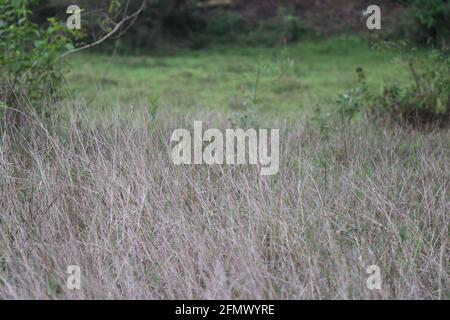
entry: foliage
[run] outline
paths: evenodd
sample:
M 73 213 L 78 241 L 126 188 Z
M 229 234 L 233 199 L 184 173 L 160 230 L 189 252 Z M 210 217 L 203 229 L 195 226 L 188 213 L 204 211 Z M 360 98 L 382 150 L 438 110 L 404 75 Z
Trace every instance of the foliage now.
M 205 1 L 193 0 L 147 0 L 146 8 L 140 13 L 139 17 L 125 26 L 115 35 L 110 39 L 119 41 L 105 41 L 98 49 L 109 51 L 116 49 L 123 53 L 141 53 L 151 50 L 167 52 L 174 48 L 189 48 L 198 49 L 219 44 L 232 45 L 272 46 L 297 41 L 304 35 L 306 30 L 303 23 L 298 17 L 294 9 L 280 7 L 279 11 L 274 11 L 267 15 L 251 17 L 246 16 L 243 12 L 225 7 L 205 6 Z M 77 3 L 83 11 L 83 27 L 87 35 L 86 41 L 93 42 L 100 38 L 113 27 L 115 22 L 139 9 L 143 0 L 130 1 L 124 0 L 110 0 L 100 1 L 78 0 Z M 72 2 L 68 0 L 47 0 L 36 6 L 33 13 L 33 18 L 40 23 L 45 22 L 48 16 L 61 16 Z M 126 31 L 126 37 L 119 36 Z
M 448 34 L 449 29 L 450 7 L 450 3 L 446 0 L 411 0 L 414 9 L 414 13 L 416 18 L 420 25 L 429 30 L 431 36 L 435 38 L 441 36 L 444 32 Z
M 450 25 L 448 22 L 450 18 L 450 3 L 446 0 L 407 0 L 405 1 L 399 1 L 406 4 L 407 8 L 398 21 L 399 25 L 398 28 L 401 34 L 414 41 L 440 44 L 445 44 L 450 38 Z
M 56 60 L 62 50 L 69 50 L 73 48 L 71 37 L 74 33 L 53 18 L 49 18 L 47 26 L 39 26 L 30 20 L 31 11 L 30 6 L 37 1 L 15 0 L 0 3 L 0 36 L 2 40 L 0 44 L 0 54 L 1 78 L 0 83 L 1 89 L 0 98 L 6 106 L 13 108 L 20 108 L 18 97 L 24 96 L 35 106 L 38 113 L 43 113 L 40 101 L 44 98 L 52 98 L 58 96 L 58 89 L 63 79 L 63 65 Z
M 363 69 L 359 66 L 357 69 L 358 81 L 359 85 L 357 87 L 352 89 L 347 92 L 340 95 L 337 101 L 338 107 L 338 113 L 343 123 L 348 124 L 362 108 L 364 104 L 364 99 L 366 99 L 368 95 L 368 89 Z
M 340 102 L 340 114 L 345 118 L 350 119 L 364 107 L 367 114 L 372 119 L 414 126 L 420 128 L 432 125 L 448 125 L 450 121 L 450 59 L 448 53 L 440 51 L 433 51 L 429 57 L 423 59 L 413 55 L 408 57 L 408 64 L 413 85 L 406 86 L 392 85 L 383 87 L 380 94 L 373 94 L 368 90 L 363 70 L 358 68 L 359 83 L 357 87 L 341 97 Z
M 450 60 L 448 56 L 441 52 L 435 51 L 428 60 L 411 57 L 408 63 L 414 83 L 411 87 L 402 87 L 395 85 L 384 88 L 381 95 L 374 98 L 374 102 L 370 109 L 371 114 L 378 118 L 387 116 L 397 122 L 414 124 L 416 126 L 421 126 L 434 123 L 441 125 L 448 124 L 450 113 Z
M 190 40 L 192 33 L 197 32 L 202 22 L 197 15 L 197 0 L 149 0 L 145 9 L 127 32 L 127 37 L 121 39 L 122 48 L 126 50 L 131 49 L 136 53 L 140 53 L 141 50 L 150 49 L 158 49 L 167 45 L 175 43 L 178 45 L 186 43 L 186 39 Z M 127 5 L 130 12 L 134 12 L 141 5 L 142 1 L 132 1 Z
M 222 9 L 218 9 L 213 11 L 212 11 L 208 18 L 205 28 L 205 32 L 209 34 L 214 36 L 221 37 L 226 36 L 231 34 L 235 34 L 241 30 L 245 27 L 245 22 L 242 17 L 237 14 L 230 11 L 226 11 Z
M 193 42 L 195 47 L 204 47 L 210 44 L 220 43 L 221 44 L 234 44 L 271 47 L 272 46 L 294 42 L 300 39 L 307 31 L 303 23 L 295 14 L 293 10 L 286 8 L 280 8 L 273 17 L 265 19 L 259 19 L 255 21 L 247 21 L 239 14 L 231 11 L 227 11 L 220 9 L 213 11 L 204 18 L 204 27 L 200 30 L 199 34 L 194 35 Z

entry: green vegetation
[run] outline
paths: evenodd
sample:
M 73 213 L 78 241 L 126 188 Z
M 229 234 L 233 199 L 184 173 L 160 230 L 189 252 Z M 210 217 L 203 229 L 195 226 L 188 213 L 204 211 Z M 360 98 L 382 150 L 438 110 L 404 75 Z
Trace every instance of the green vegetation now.
M 226 44 L 235 46 L 272 47 L 282 44 L 292 43 L 312 35 L 312 32 L 305 27 L 301 19 L 296 15 L 294 10 L 288 8 L 280 7 L 274 16 L 269 18 L 250 22 L 246 20 L 237 13 L 220 9 L 213 10 L 203 18 L 201 28 L 191 35 L 190 40 L 191 42 L 190 47 L 194 49 L 209 47 L 219 44 Z
M 381 93 L 373 93 L 369 91 L 363 68 L 358 68 L 358 86 L 340 97 L 340 108 L 349 120 L 358 112 L 362 110 L 371 118 L 385 122 L 395 122 L 405 125 L 412 125 L 419 128 L 435 125 L 441 126 L 449 124 L 450 118 L 450 57 L 443 52 L 433 51 L 427 59 L 422 59 L 415 56 L 409 56 L 408 61 L 410 72 L 410 78 L 414 80 L 411 85 L 384 85 Z
M 37 107 L 41 106 L 42 99 L 51 98 L 58 94 L 58 90 L 63 78 L 62 65 L 57 62 L 57 58 L 62 49 L 69 50 L 73 48 L 69 36 L 75 34 L 62 26 L 53 18 L 48 18 L 48 25 L 44 27 L 31 22 L 30 17 L 31 13 L 30 4 L 35 1 L 8 1 L 0 3 L 0 89 L 0 100 L 9 107 L 20 108 L 19 97 L 24 97 Z M 36 108 L 37 113 L 46 113 L 44 109 Z
M 411 13 L 414 19 L 424 34 L 436 42 L 444 41 L 446 38 L 448 42 L 450 35 L 450 26 L 449 22 L 450 12 L 450 3 L 445 0 L 409 0 L 408 2 L 411 6 Z
M 368 85 L 371 90 L 376 91 L 384 84 L 402 84 L 411 81 L 408 76 L 408 66 L 397 53 L 387 50 L 371 50 L 363 40 L 352 37 L 341 37 L 316 42 L 310 41 L 300 43 L 282 48 L 223 48 L 223 47 L 201 51 L 188 51 L 169 56 L 132 56 L 80 55 L 71 59 L 72 71 L 68 77 L 68 82 L 76 94 L 82 96 L 93 107 L 111 108 L 118 103 L 132 104 L 160 100 L 173 107 L 188 108 L 198 106 L 210 109 L 217 108 L 221 110 L 240 110 L 251 107 L 259 111 L 299 111 L 320 105 L 325 108 L 333 108 L 338 94 L 354 86 L 357 82 L 355 71 L 357 67 L 362 66 L 369 77 Z

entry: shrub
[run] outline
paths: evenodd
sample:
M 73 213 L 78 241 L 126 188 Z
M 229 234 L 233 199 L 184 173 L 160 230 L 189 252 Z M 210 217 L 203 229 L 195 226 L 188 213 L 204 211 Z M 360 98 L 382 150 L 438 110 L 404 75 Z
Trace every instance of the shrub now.
M 437 44 L 443 44 L 450 39 L 450 25 L 448 22 L 450 18 L 450 3 L 446 0 L 399 0 L 397 1 L 406 5 L 404 12 L 393 21 L 394 26 L 394 31 L 391 35 L 398 38 L 406 38 L 414 41 L 418 43 Z
M 68 50 L 73 48 L 70 39 L 72 32 L 60 24 L 53 18 L 48 19 L 48 26 L 40 27 L 30 20 L 31 11 L 30 6 L 37 1 L 18 0 L 15 1 L 0 2 L 0 60 L 0 71 L 1 75 L 0 86 L 0 97 L 3 107 L 0 116 L 8 116 L 7 121 L 17 122 L 17 114 L 10 118 L 11 111 L 6 110 L 5 105 L 10 108 L 19 109 L 23 105 L 20 101 L 20 97 L 25 97 L 34 107 L 39 114 L 46 113 L 41 104 L 43 98 L 52 98 L 58 95 L 58 89 L 63 79 L 62 65 L 57 59 L 59 53 L 64 49 Z
M 434 51 L 430 57 L 422 59 L 415 57 L 409 57 L 408 62 L 413 85 L 407 86 L 391 85 L 382 88 L 381 94 L 373 94 L 368 91 L 363 70 L 359 68 L 359 86 L 341 97 L 339 111 L 344 118 L 350 118 L 363 107 L 369 117 L 375 121 L 394 122 L 403 125 L 411 125 L 417 128 L 422 128 L 432 126 L 447 126 L 450 122 L 450 58 L 445 52 Z
M 413 7 L 412 11 L 416 20 L 421 27 L 425 29 L 430 38 L 435 41 L 442 40 L 449 36 L 450 36 L 450 26 L 449 22 L 450 16 L 450 3 L 446 0 L 409 0 Z

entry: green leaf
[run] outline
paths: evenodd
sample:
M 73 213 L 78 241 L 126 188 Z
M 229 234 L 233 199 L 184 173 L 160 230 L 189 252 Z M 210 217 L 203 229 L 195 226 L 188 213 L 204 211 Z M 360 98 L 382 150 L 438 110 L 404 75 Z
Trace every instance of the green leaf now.
M 10 64 L 10 70 L 15 73 L 19 72 L 22 69 L 23 65 L 21 62 L 17 61 L 18 62 L 12 62 L 14 63 Z
M 65 48 L 69 51 L 73 50 L 74 48 L 73 44 L 71 43 L 67 43 L 65 46 Z
M 37 48 L 39 48 L 46 44 L 46 41 L 44 40 L 38 40 L 34 41 L 34 46 Z

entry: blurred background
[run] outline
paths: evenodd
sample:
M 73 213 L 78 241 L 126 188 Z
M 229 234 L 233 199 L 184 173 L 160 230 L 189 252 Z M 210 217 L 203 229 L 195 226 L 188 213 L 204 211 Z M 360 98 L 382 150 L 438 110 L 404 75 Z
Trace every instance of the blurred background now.
M 140 52 L 151 49 L 184 48 L 198 49 L 218 44 L 231 44 L 261 46 L 274 46 L 297 41 L 310 37 L 329 36 L 346 33 L 366 33 L 364 12 L 369 5 L 376 4 L 382 8 L 383 28 L 377 35 L 387 39 L 407 39 L 421 43 L 438 43 L 449 39 L 449 5 L 447 0 L 381 0 L 376 2 L 364 0 L 197 0 L 149 0 L 145 9 L 127 30 L 127 35 L 121 39 L 120 49 Z M 66 9 L 71 4 L 78 4 L 83 9 L 83 26 L 87 31 L 92 40 L 104 31 L 105 23 L 102 19 L 114 12 L 114 5 L 121 9 L 116 13 L 133 12 L 139 8 L 141 1 L 137 0 L 128 1 L 46 0 L 38 3 L 33 10 L 37 19 L 44 23 L 48 17 L 57 17 L 64 18 Z

